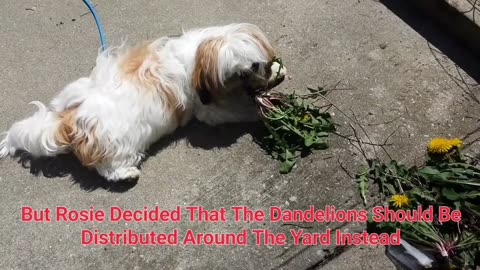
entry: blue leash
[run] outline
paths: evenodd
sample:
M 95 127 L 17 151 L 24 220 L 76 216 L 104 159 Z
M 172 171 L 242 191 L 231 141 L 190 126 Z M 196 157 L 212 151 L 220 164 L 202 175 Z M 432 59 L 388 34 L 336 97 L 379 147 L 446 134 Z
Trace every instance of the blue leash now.
M 100 21 L 98 17 L 94 8 L 89 1 L 90 0 L 84 0 L 82 1 L 86 4 L 93 16 L 100 36 L 101 46 L 102 44 L 102 50 L 103 52 L 106 48 L 105 38 L 104 35 Z

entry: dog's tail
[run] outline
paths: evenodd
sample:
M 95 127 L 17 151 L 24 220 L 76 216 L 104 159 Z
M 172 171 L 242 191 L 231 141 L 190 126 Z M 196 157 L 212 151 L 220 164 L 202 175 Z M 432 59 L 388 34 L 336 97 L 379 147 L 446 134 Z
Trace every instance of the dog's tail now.
M 21 150 L 28 151 L 33 157 L 48 156 L 54 156 L 61 153 L 66 152 L 67 146 L 56 141 L 55 137 L 60 121 L 56 112 L 49 111 L 41 102 L 35 101 L 30 103 L 38 107 L 38 111 L 31 116 L 14 124 L 9 131 L 4 133 L 4 137 L 0 143 L 0 159 L 9 156 L 14 156 L 17 150 Z

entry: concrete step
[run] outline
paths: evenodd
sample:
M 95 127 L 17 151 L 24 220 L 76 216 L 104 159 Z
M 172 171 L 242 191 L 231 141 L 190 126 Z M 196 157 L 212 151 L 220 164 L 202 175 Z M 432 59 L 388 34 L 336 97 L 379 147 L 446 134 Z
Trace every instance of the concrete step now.
M 480 56 L 480 2 L 472 0 L 408 0 L 411 3 L 436 20 L 443 24 L 450 33 L 460 40 L 474 52 Z M 388 0 L 381 2 L 389 2 Z

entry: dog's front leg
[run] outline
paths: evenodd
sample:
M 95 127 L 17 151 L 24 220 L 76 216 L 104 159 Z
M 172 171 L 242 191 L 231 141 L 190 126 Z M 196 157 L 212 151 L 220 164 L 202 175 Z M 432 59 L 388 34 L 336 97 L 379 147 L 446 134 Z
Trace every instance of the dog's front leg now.
M 140 176 L 140 171 L 137 166 L 138 166 L 143 158 L 143 154 L 137 153 L 136 154 L 128 155 L 126 154 L 118 155 L 95 166 L 95 168 L 100 175 L 110 181 L 137 180 Z

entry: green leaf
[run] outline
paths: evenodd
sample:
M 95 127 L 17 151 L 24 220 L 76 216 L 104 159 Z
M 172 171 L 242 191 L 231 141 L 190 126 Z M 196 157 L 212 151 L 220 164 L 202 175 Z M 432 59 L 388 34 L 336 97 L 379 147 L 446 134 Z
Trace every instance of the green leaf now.
M 367 200 L 366 195 L 368 191 L 368 179 L 367 175 L 368 171 L 364 168 L 361 169 L 362 172 L 357 175 L 358 182 L 360 194 L 362 198 L 363 202 L 366 207 L 367 204 Z
M 295 160 L 285 160 L 280 166 L 279 172 L 282 174 L 286 174 L 290 172 L 295 164 L 296 163 Z
M 465 206 L 477 216 L 477 218 L 480 218 L 480 205 L 474 204 L 467 201 L 465 201 Z
M 456 210 L 460 210 L 461 208 L 461 202 L 459 201 L 454 201 L 454 205 Z
M 418 171 L 419 174 L 428 175 L 435 175 L 440 173 L 440 171 L 439 170 L 429 166 L 427 166 L 419 170 Z
M 324 149 L 328 148 L 328 146 L 326 138 L 318 138 L 315 142 L 315 149 Z
M 319 137 L 328 137 L 329 135 L 329 133 L 327 132 L 318 132 L 316 135 Z
M 446 188 L 446 187 L 442 189 L 442 194 L 449 200 L 454 201 L 459 199 L 460 197 L 460 195 L 451 188 Z
M 408 192 L 414 196 L 420 197 L 421 198 L 431 203 L 436 201 L 436 199 L 429 194 L 429 191 L 428 191 L 423 188 L 420 187 L 416 187 L 411 190 Z
M 471 199 L 475 198 L 480 197 L 480 191 L 471 191 L 469 192 L 468 192 L 460 194 L 461 197 L 465 199 Z
M 480 182 L 472 181 L 477 179 L 462 180 L 456 179 L 450 179 L 448 180 L 444 180 L 445 183 L 455 184 L 463 186 L 476 186 L 480 187 Z
M 392 184 L 386 183 L 384 184 L 385 186 L 388 190 L 391 195 L 397 194 L 398 193 Z
M 313 145 L 315 141 L 311 138 L 313 137 L 306 137 L 304 141 L 304 144 L 307 148 Z

